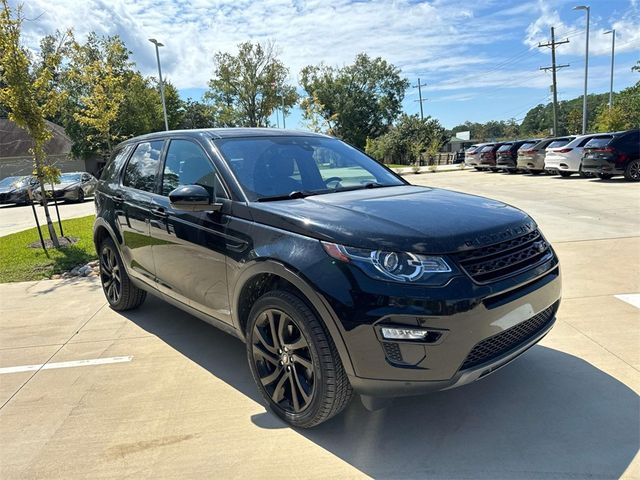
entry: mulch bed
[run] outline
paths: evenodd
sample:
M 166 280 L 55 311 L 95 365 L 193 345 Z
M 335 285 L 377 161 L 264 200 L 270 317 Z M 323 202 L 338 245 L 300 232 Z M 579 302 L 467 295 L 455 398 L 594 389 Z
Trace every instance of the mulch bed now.
M 60 247 L 66 247 L 76 243 L 79 241 L 79 237 L 58 237 Z M 41 249 L 42 245 L 40 241 L 36 241 L 28 245 L 29 248 L 37 249 Z M 46 248 L 54 248 L 53 243 L 49 238 L 44 240 Z

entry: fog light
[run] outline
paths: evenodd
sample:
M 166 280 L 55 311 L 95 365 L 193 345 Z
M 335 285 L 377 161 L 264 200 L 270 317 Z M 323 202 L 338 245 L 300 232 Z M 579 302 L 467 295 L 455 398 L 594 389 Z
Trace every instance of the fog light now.
M 385 339 L 396 340 L 424 340 L 427 336 L 429 332 L 426 330 L 419 329 L 399 328 L 392 328 L 384 327 L 381 329 L 382 335 Z

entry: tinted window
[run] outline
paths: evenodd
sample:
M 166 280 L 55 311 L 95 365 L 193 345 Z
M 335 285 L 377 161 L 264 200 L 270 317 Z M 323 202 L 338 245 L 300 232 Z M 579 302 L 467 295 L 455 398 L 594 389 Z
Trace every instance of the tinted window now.
M 634 132 L 630 132 L 622 136 L 616 140 L 615 144 L 621 148 L 630 149 L 635 149 L 635 152 L 639 152 L 637 151 L 640 150 L 640 134 L 639 130 Z
M 133 154 L 126 167 L 123 181 L 123 185 L 129 187 L 150 192 L 154 191 L 156 177 L 163 141 L 155 141 L 151 142 L 145 142 L 138 144 Z
M 374 160 L 355 149 L 334 138 L 302 137 L 265 137 L 239 138 L 218 140 L 216 143 L 250 200 L 256 200 L 263 197 L 287 195 L 295 191 L 326 193 L 342 189 L 362 188 L 373 182 L 382 186 L 403 185 L 404 183 Z
M 170 192 L 179 186 L 184 185 L 200 185 L 206 188 L 213 197 L 214 193 L 219 196 L 222 191 L 216 183 L 215 169 L 208 157 L 201 147 L 195 143 L 185 140 L 172 140 L 167 151 L 163 175 L 162 186 L 162 194 L 168 196 Z
M 108 180 L 114 177 L 120 169 L 126 159 L 131 151 L 132 147 L 131 145 L 125 145 L 123 148 L 117 149 L 114 152 L 109 162 L 103 170 L 100 178 L 104 180 Z
M 513 144 L 505 144 L 500 147 L 499 147 L 498 151 L 500 152 L 509 151 L 512 147 Z
M 525 150 L 529 149 L 535 145 L 535 143 L 534 142 L 530 142 L 528 143 L 524 143 L 520 146 L 518 150 Z
M 585 148 L 598 148 L 603 147 L 608 145 L 613 137 L 609 136 L 611 137 L 599 138 L 594 138 L 590 139 L 585 145 Z
M 570 142 L 569 141 L 568 139 L 563 139 L 559 140 L 556 140 L 551 142 L 547 147 L 548 148 L 555 148 L 560 147 L 565 145 Z
M 488 145 L 490 146 L 486 146 L 481 149 L 481 152 L 489 152 L 493 151 L 495 146 L 493 145 Z

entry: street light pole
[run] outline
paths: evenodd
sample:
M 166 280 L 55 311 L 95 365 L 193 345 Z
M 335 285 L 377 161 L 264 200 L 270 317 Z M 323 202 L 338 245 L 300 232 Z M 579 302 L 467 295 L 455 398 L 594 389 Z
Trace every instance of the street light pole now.
M 609 31 L 603 33 L 606 34 L 612 34 L 611 60 L 610 86 L 609 101 L 609 109 L 612 109 L 613 91 L 614 65 L 615 49 L 615 28 Z
M 154 38 L 150 38 L 149 41 L 155 45 L 157 61 L 159 76 L 159 82 L 160 90 L 163 112 L 164 117 L 165 129 L 167 131 L 169 130 L 165 99 L 164 89 L 159 53 L 159 47 L 165 46 Z
M 590 12 L 590 7 L 582 5 L 580 6 L 576 6 L 572 9 L 577 10 L 586 10 L 586 31 L 585 54 L 585 64 L 584 85 L 583 108 L 582 134 L 586 134 L 587 128 L 587 92 L 588 70 L 589 41 Z

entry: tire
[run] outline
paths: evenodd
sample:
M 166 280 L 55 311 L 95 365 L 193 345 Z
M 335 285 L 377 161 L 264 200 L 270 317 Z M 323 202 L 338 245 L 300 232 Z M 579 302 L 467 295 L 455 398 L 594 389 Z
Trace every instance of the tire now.
M 540 170 L 529 170 L 529 173 L 533 175 L 538 175 L 544 172 Z
M 247 356 L 252 375 L 262 395 L 273 412 L 288 424 L 301 428 L 309 428 L 321 424 L 344 410 L 353 396 L 353 391 L 343 367 L 334 343 L 321 322 L 310 308 L 295 294 L 285 291 L 276 290 L 267 293 L 257 300 L 250 311 L 246 335 Z
M 580 165 L 579 172 L 579 176 L 583 178 L 592 178 L 594 174 L 590 173 L 584 172 L 582 168 L 582 165 Z
M 572 172 L 562 171 L 558 171 L 559 175 L 562 177 L 566 178 L 571 176 L 572 174 Z
M 100 244 L 99 252 L 100 278 L 104 293 L 111 308 L 117 311 L 125 311 L 137 308 L 143 303 L 146 298 L 146 292 L 133 284 L 127 274 L 115 244 L 111 238 L 105 238 Z
M 600 173 L 599 173 L 597 174 L 598 178 L 605 180 L 611 179 L 614 176 L 610 174 Z
M 475 166 L 477 167 L 473 167 L 476 169 L 474 170 L 481 171 L 484 169 L 480 167 Z
M 625 170 L 624 176 L 626 180 L 637 182 L 640 181 L 640 159 L 637 159 L 630 162 L 627 166 Z

